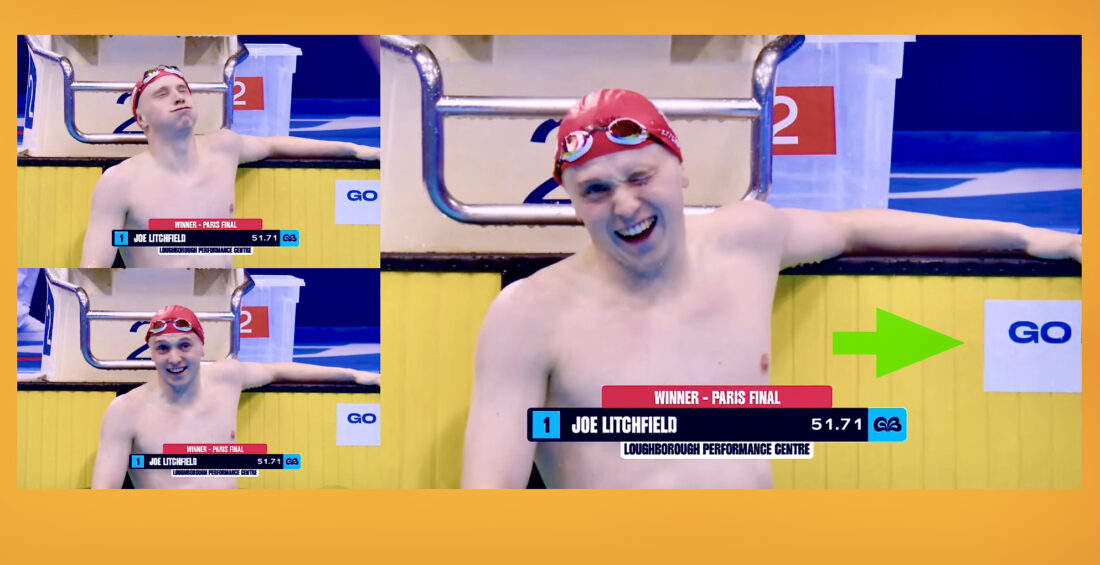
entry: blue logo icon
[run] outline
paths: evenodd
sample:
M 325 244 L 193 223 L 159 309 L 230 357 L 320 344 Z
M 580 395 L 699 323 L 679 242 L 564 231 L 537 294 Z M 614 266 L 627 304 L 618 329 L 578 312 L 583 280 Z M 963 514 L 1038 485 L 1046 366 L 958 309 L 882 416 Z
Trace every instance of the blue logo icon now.
M 301 454 L 285 454 L 283 458 L 284 465 L 283 468 L 286 469 L 301 469 Z
M 297 247 L 299 239 L 298 230 L 280 230 L 281 246 L 293 247 Z
M 900 421 L 897 417 L 892 417 L 888 419 L 883 417 L 875 418 L 874 425 L 874 431 L 884 432 L 893 431 L 901 431 L 902 427 Z
M 902 408 L 868 408 L 868 419 L 873 424 L 868 431 L 868 442 L 901 442 L 907 440 L 907 411 Z
M 140 469 L 144 468 L 144 455 L 131 455 L 130 468 L 135 469 Z

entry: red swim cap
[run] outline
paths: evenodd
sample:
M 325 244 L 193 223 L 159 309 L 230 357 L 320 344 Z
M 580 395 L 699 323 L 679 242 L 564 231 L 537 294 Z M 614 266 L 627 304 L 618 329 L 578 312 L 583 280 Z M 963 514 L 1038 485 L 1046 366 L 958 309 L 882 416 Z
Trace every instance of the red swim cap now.
M 201 324 L 193 311 L 183 306 L 175 305 L 171 305 L 163 308 L 156 313 L 151 320 L 150 326 L 145 338 L 147 343 L 153 335 L 163 335 L 171 333 L 188 333 L 193 332 L 200 340 L 204 344 L 204 333 Z M 183 321 L 190 326 L 191 330 L 182 330 L 176 327 L 175 321 Z M 164 329 L 154 334 L 153 329 L 160 322 L 165 322 Z
M 161 65 L 147 71 L 143 74 L 142 78 L 138 80 L 131 92 L 132 106 L 132 112 L 136 120 L 136 110 L 139 99 L 143 91 L 151 84 L 160 78 L 170 76 L 174 76 L 179 78 L 183 81 L 189 92 L 191 92 L 190 86 L 180 70 L 177 67 Z
M 663 114 L 644 96 L 632 91 L 620 89 L 604 89 L 587 94 L 566 115 L 559 126 L 555 162 L 554 178 L 560 185 L 562 172 L 568 167 L 585 163 L 589 160 L 615 152 L 640 148 L 655 142 L 660 143 L 682 162 L 680 143 Z M 609 140 L 604 132 L 596 132 L 592 137 L 592 145 L 585 154 L 571 162 L 560 160 L 566 136 L 575 131 L 605 127 L 618 118 L 630 118 L 644 126 L 650 136 L 644 142 L 634 145 L 622 145 Z

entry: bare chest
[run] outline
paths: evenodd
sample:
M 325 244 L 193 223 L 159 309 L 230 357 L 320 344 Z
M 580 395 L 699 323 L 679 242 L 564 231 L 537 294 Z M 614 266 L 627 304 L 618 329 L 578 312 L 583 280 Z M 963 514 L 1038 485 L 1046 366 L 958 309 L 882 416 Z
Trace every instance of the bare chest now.
M 765 384 L 769 382 L 771 313 L 777 275 L 773 271 L 739 270 L 740 277 L 726 277 L 721 271 L 706 273 L 681 294 L 649 304 L 630 304 L 608 300 L 590 301 L 568 308 L 557 319 L 554 335 L 554 366 L 548 393 L 549 404 L 560 406 L 599 406 L 602 385 L 721 384 Z
M 236 443 L 237 406 L 240 396 L 231 394 L 219 396 L 209 394 L 194 404 L 183 408 L 170 406 L 157 402 L 151 402 L 138 416 L 136 423 L 136 434 L 134 442 L 135 453 L 162 453 L 163 443 Z
M 134 178 L 128 192 L 128 208 L 126 226 L 131 229 L 147 229 L 149 219 L 160 218 L 227 218 L 233 216 L 234 206 L 236 164 L 215 156 L 203 160 L 202 165 L 189 172 L 168 174 L 162 171 L 144 170 Z

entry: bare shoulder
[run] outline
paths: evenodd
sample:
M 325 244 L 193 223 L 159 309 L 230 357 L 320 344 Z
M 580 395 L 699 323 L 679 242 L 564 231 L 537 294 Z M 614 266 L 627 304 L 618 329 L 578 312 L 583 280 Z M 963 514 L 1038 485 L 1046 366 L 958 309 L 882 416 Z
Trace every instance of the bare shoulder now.
M 206 146 L 210 151 L 221 152 L 239 153 L 242 141 L 240 135 L 228 129 L 221 129 L 214 132 L 197 136 L 200 143 Z
M 774 228 L 776 223 L 782 220 L 781 215 L 778 210 L 764 202 L 756 201 L 740 201 L 723 206 L 704 218 L 710 220 L 713 229 L 723 234 L 732 235 L 738 235 L 747 234 L 756 235 L 760 232 Z
M 253 369 L 253 363 L 247 363 L 239 361 L 235 359 L 223 359 L 202 368 L 202 372 L 207 382 L 220 386 L 227 386 L 233 388 L 240 389 L 246 378 L 248 372 Z
M 140 412 L 147 402 L 146 398 L 150 392 L 151 388 L 149 384 L 144 384 L 125 394 L 119 395 L 110 402 L 104 415 L 103 422 L 104 426 L 108 426 L 117 431 L 132 431 L 132 424 L 136 419 Z
M 694 218 L 693 226 L 697 230 L 703 241 L 712 242 L 722 251 L 754 249 L 778 251 L 782 247 L 786 230 L 784 217 L 778 210 L 763 202 L 757 201 L 740 201 L 724 206 L 705 216 Z
M 553 321 L 561 311 L 566 291 L 570 284 L 574 258 L 571 257 L 539 271 L 527 278 L 511 283 L 501 291 L 491 305 L 482 328 L 482 338 L 491 336 L 497 340 L 510 341 L 521 340 L 527 343 L 541 343 L 540 335 L 545 335 L 553 326 Z
M 100 177 L 96 185 L 96 192 L 108 192 L 123 195 L 134 178 L 139 176 L 144 167 L 148 166 L 146 162 L 150 160 L 147 151 L 126 159 L 118 164 L 106 169 Z
M 576 269 L 576 256 L 572 256 L 545 268 L 524 279 L 512 283 L 503 289 L 493 304 L 493 308 L 514 311 L 513 315 L 527 317 L 541 317 L 556 309 L 570 284 L 576 284 L 570 280 Z

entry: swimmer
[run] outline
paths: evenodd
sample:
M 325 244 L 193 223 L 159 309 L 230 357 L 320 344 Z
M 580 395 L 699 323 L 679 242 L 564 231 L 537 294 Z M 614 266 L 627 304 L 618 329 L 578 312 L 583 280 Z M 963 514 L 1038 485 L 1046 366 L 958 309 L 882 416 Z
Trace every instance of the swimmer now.
M 160 310 L 152 319 L 146 337 L 157 372 L 156 378 L 113 400 L 108 407 L 101 424 L 100 437 L 92 478 L 92 488 L 121 488 L 128 470 L 130 453 L 160 454 L 164 443 L 236 443 L 237 413 L 241 391 L 275 382 L 345 382 L 365 385 L 378 384 L 380 375 L 376 373 L 295 363 L 252 363 L 226 359 L 203 367 L 204 331 L 194 312 L 182 306 L 169 306 Z M 236 488 L 236 477 L 173 477 L 170 470 L 131 470 L 130 475 L 135 488 Z
M 767 488 L 773 484 L 769 460 L 622 460 L 616 443 L 531 443 L 525 436 L 526 410 L 531 407 L 600 407 L 601 385 L 769 385 L 772 307 L 779 273 L 784 268 L 849 253 L 916 254 L 975 253 L 1021 253 L 1048 259 L 1081 258 L 1081 237 L 1000 222 L 967 220 L 885 210 L 817 211 L 775 208 L 758 201 L 737 202 L 703 216 L 685 217 L 683 193 L 688 184 L 679 142 L 663 116 L 640 94 L 622 90 L 603 90 L 587 95 L 566 115 L 560 126 L 554 176 L 564 187 L 592 242 L 574 255 L 504 289 L 491 306 L 480 331 L 475 358 L 475 384 L 465 438 L 463 488 L 524 488 L 535 462 L 546 485 L 553 488 Z
M 194 135 L 197 117 L 189 85 L 178 68 L 160 65 L 146 72 L 132 89 L 132 111 L 138 125 L 148 138 L 148 150 L 128 159 L 104 172 L 93 191 L 88 227 L 84 238 L 81 267 L 106 268 L 112 267 L 116 248 L 111 245 L 112 229 L 146 230 L 151 218 L 193 218 L 216 219 L 233 217 L 237 165 L 269 158 L 354 158 L 364 160 L 379 160 L 379 149 L 354 144 L 289 137 L 256 137 L 238 134 L 226 128 L 208 135 Z M 232 267 L 232 257 L 224 255 L 159 255 L 156 247 L 122 247 L 122 258 L 128 267 Z

